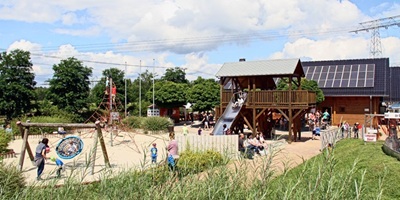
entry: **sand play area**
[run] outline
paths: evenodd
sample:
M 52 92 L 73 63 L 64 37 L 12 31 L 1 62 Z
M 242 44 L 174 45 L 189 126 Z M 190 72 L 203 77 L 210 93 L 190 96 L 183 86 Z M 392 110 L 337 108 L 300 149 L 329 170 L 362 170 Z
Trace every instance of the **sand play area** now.
M 65 171 L 62 172 L 61 178 L 56 178 L 56 172 L 57 167 L 54 162 L 47 160 L 42 177 L 42 183 L 57 181 L 60 185 L 67 177 L 73 177 L 77 180 L 83 182 L 90 182 L 104 178 L 104 173 L 114 175 L 121 171 L 125 171 L 132 168 L 139 169 L 143 169 L 151 167 L 150 149 L 153 143 L 157 143 L 158 153 L 158 162 L 164 162 L 166 155 L 165 148 L 169 141 L 167 133 L 152 135 L 130 132 L 120 132 L 117 136 L 113 135 L 113 140 L 111 145 L 111 136 L 108 132 L 103 133 L 111 168 L 106 167 L 100 143 L 97 144 L 97 149 L 95 157 L 95 165 L 92 175 L 92 163 L 90 162 L 95 142 L 95 132 L 82 132 L 80 136 L 84 143 L 84 147 L 81 154 L 72 159 L 66 160 L 62 160 L 65 164 Z M 280 146 L 281 150 L 278 155 L 274 159 L 277 169 L 281 168 L 280 164 L 286 161 L 290 161 L 291 168 L 301 163 L 304 159 L 308 159 L 320 153 L 320 140 L 311 140 L 311 132 L 303 132 L 301 141 L 290 144 L 284 143 Z M 37 169 L 30 160 L 26 152 L 23 167 L 24 175 L 28 184 L 34 184 L 38 182 L 36 179 Z M 19 138 L 9 143 L 9 147 L 15 151 L 17 157 L 4 159 L 4 163 L 11 163 L 18 167 L 22 145 L 22 139 Z M 58 157 L 54 150 L 58 142 L 62 137 L 59 135 L 55 134 L 53 135 L 48 135 L 49 145 L 52 151 L 47 155 Z M 28 140 L 33 153 L 42 136 L 31 135 Z M 189 127 L 189 134 L 197 134 L 197 128 Z M 175 126 L 175 133 L 180 135 L 182 126 Z M 203 131 L 203 135 L 209 135 L 210 131 Z M 283 135 L 288 133 L 278 131 L 277 134 Z M 270 143 L 272 144 L 278 140 L 271 140 Z M 256 158 L 250 162 L 257 162 L 257 156 Z

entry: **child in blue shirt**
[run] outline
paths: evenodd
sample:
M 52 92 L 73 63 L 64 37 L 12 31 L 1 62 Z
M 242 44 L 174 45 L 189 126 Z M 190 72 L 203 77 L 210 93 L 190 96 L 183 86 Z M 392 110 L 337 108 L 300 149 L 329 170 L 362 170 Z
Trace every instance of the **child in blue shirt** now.
M 51 161 L 55 162 L 57 167 L 58 167 L 56 174 L 57 174 L 57 178 L 60 178 L 61 176 L 61 170 L 65 169 L 64 168 L 64 163 L 58 158 L 53 157 L 52 156 Z
M 157 160 L 157 156 L 158 150 L 156 146 L 156 143 L 153 143 L 153 147 L 151 149 L 151 155 L 152 163 L 156 164 Z

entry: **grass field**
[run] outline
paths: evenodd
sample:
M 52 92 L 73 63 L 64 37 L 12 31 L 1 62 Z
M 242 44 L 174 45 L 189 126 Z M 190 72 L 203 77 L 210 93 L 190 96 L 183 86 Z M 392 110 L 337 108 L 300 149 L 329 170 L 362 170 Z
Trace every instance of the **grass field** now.
M 136 172 L 126 171 L 114 178 L 107 180 L 106 174 L 101 182 L 88 185 L 82 185 L 73 181 L 66 182 L 64 186 L 56 188 L 52 187 L 29 187 L 17 192 L 13 198 L 18 199 L 330 199 L 399 199 L 400 191 L 397 187 L 400 181 L 400 162 L 395 159 L 384 154 L 381 148 L 383 142 L 371 143 L 364 144 L 361 140 L 346 139 L 339 142 L 331 152 L 326 151 L 291 170 L 287 170 L 281 175 L 275 178 L 273 172 L 269 170 L 271 164 L 270 160 L 263 160 L 256 173 L 261 180 L 248 176 L 248 168 L 249 162 L 241 162 L 232 168 L 220 167 L 214 170 L 208 170 L 201 175 L 195 174 L 190 174 L 180 179 L 172 173 L 162 169 L 152 170 L 145 172 Z

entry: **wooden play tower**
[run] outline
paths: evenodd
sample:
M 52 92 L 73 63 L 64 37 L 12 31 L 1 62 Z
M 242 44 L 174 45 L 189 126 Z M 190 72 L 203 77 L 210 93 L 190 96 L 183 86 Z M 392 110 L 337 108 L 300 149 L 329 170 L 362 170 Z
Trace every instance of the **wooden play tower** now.
M 242 59 L 238 62 L 225 63 L 217 73 L 216 75 L 220 80 L 220 104 L 216 109 L 216 113 L 217 117 L 224 117 L 224 112 L 231 101 L 235 101 L 241 92 L 245 93 L 246 99 L 238 114 L 233 120 L 230 129 L 235 132 L 246 124 L 254 135 L 259 131 L 270 137 L 272 127 L 275 123 L 273 120 L 273 115 L 279 113 L 287 119 L 289 128 L 289 141 L 296 140 L 292 135 L 297 132 L 299 127 L 301 128 L 300 118 L 308 109 L 316 106 L 316 96 L 315 92 L 304 90 L 301 89 L 301 78 L 305 76 L 301 63 L 299 59 L 263 60 L 265 61 L 246 61 Z M 288 80 L 288 91 L 276 90 L 278 79 Z M 293 83 L 298 87 L 294 91 Z

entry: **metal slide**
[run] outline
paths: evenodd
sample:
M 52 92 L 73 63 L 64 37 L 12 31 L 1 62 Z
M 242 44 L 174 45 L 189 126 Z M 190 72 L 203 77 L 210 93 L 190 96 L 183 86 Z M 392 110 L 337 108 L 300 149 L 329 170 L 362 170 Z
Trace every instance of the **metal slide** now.
M 247 94 L 245 93 L 243 93 L 243 101 L 244 99 L 243 105 L 234 107 L 235 103 L 235 95 L 232 97 L 224 112 L 221 116 L 216 123 L 212 132 L 213 135 L 223 135 L 223 125 L 226 124 L 228 129 L 230 128 L 233 122 L 239 113 L 247 98 Z

